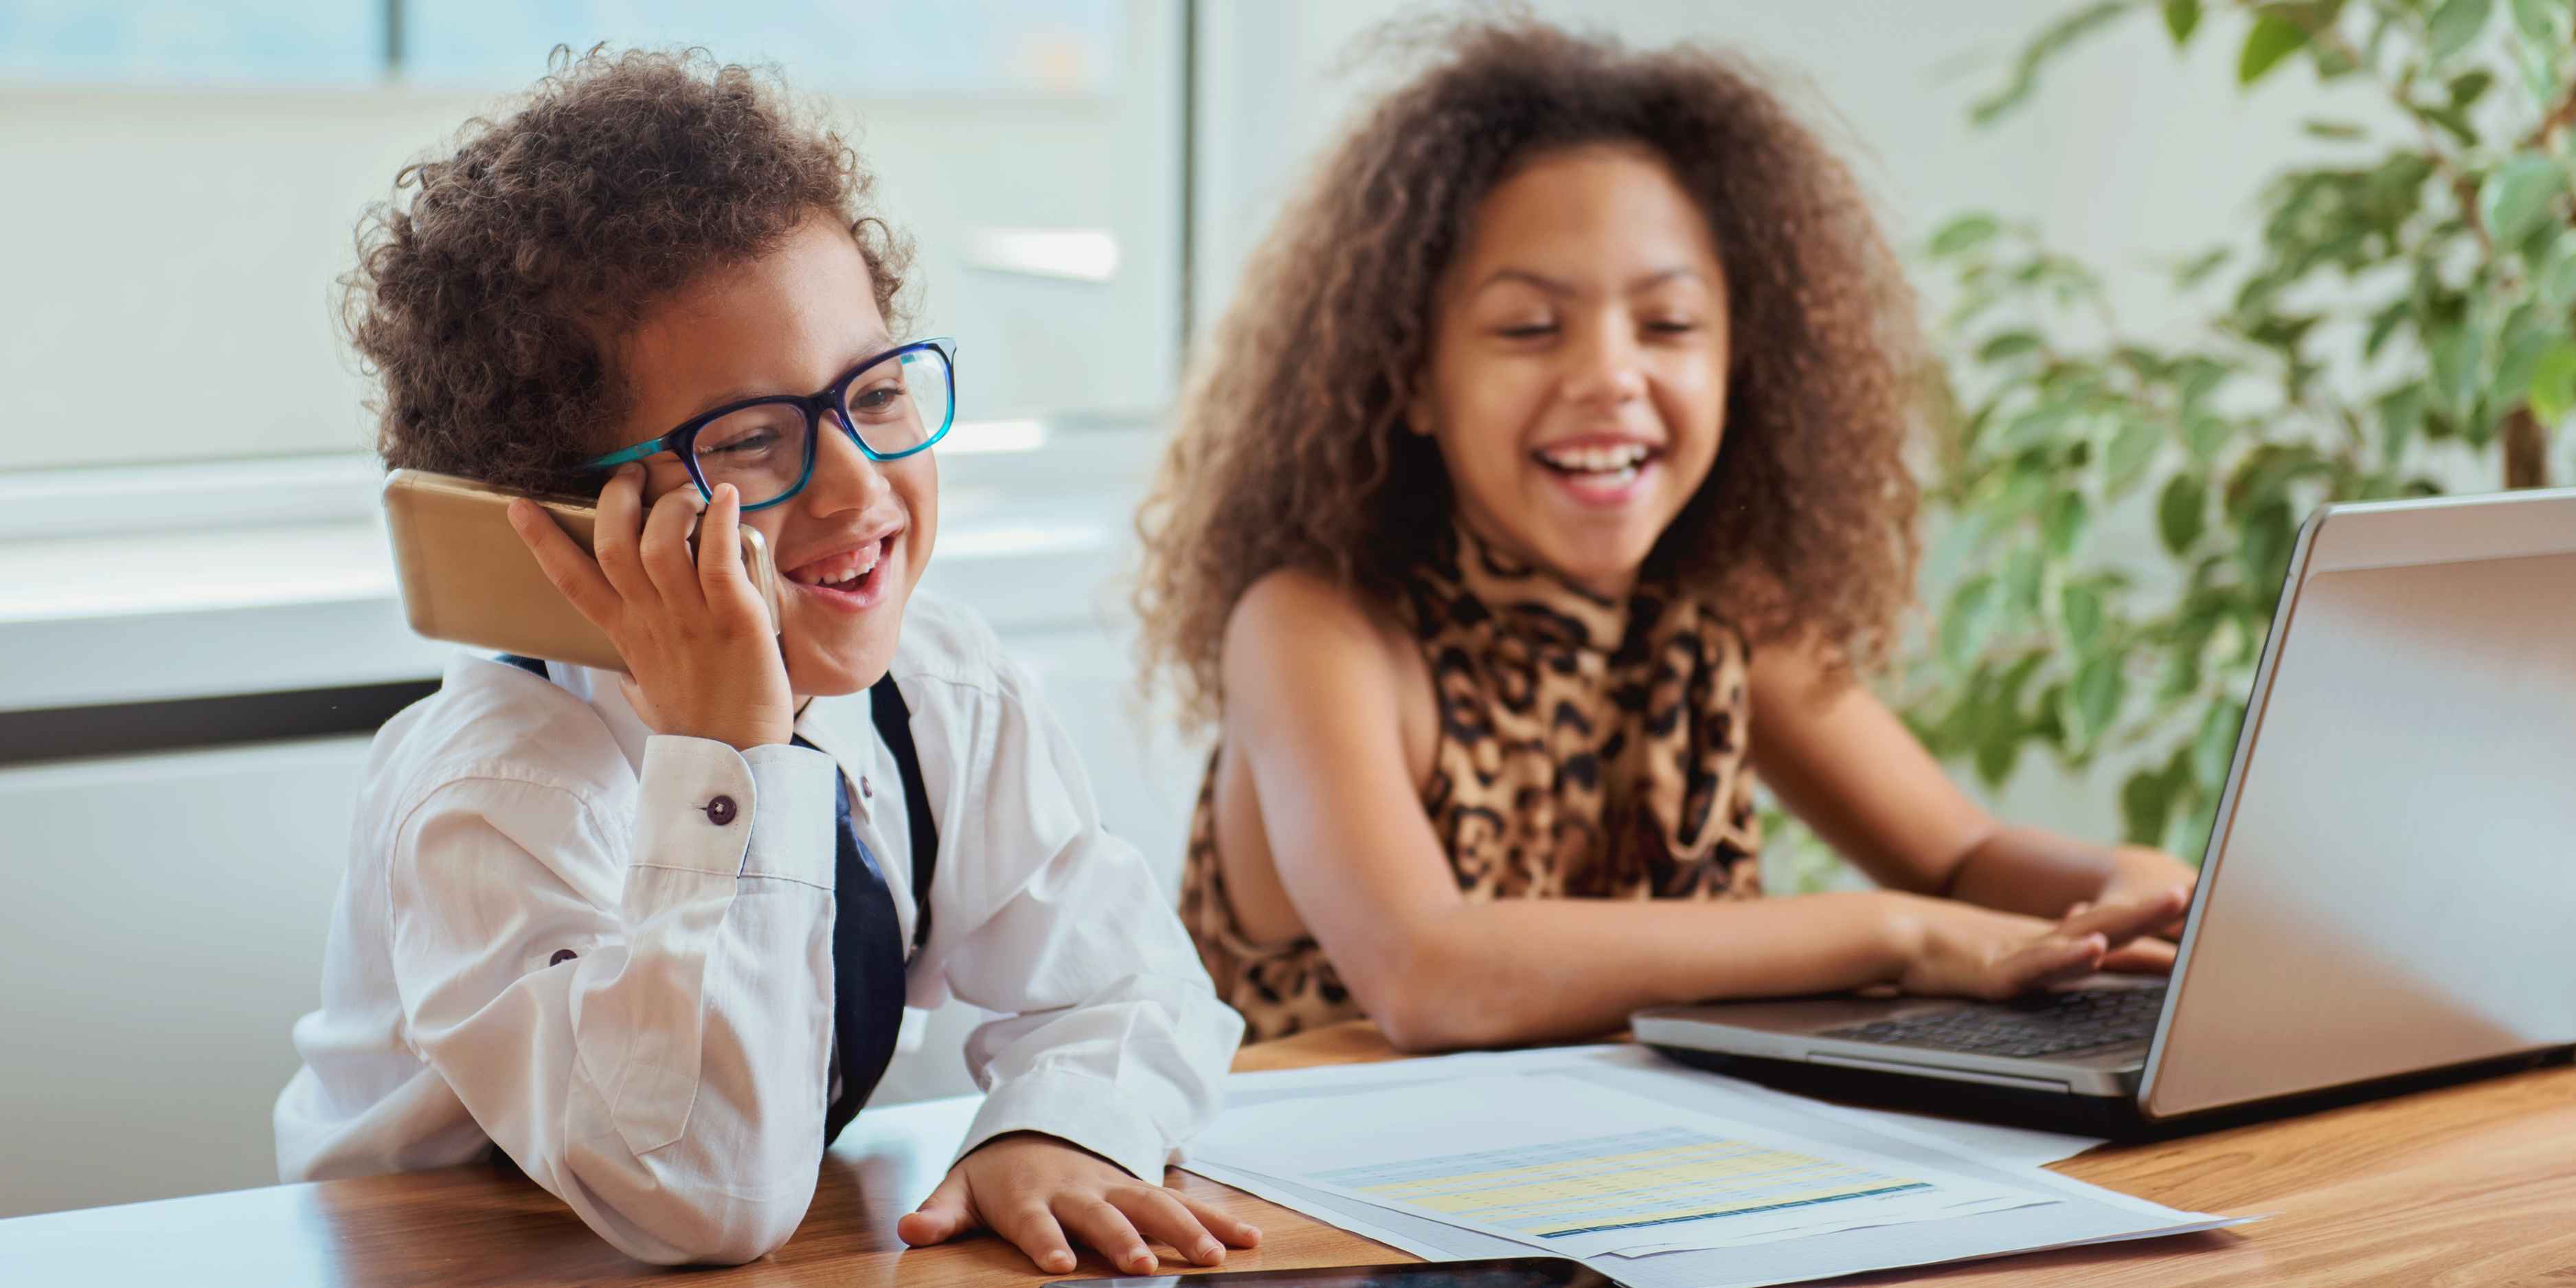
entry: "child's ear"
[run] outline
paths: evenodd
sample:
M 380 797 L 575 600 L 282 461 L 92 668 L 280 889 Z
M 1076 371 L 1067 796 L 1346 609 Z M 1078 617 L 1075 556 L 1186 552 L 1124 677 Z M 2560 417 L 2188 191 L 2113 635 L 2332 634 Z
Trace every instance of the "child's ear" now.
M 1417 437 L 1432 437 L 1434 424 L 1429 397 L 1426 392 L 1417 391 L 1407 403 L 1404 418 L 1407 429 Z

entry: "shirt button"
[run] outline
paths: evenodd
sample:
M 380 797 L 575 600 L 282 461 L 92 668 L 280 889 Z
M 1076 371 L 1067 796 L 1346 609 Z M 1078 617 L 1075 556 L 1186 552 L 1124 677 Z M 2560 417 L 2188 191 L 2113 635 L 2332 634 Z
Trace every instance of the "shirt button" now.
M 570 949 L 559 949 L 550 956 L 548 964 L 551 967 L 577 958 L 577 953 Z
M 737 817 L 738 807 L 735 801 L 728 795 L 716 795 L 704 808 L 710 822 L 718 826 L 728 825 Z
M 862 775 L 860 782 L 861 794 L 863 798 L 872 798 L 872 782 L 868 776 Z

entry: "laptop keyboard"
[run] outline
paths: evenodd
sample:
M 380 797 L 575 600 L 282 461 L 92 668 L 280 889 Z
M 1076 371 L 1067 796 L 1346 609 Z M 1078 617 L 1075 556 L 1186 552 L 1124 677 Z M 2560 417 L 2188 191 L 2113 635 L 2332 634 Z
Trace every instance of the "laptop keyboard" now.
M 2166 993 L 2165 985 L 2142 988 L 2109 988 L 2050 993 L 2001 1005 L 1964 1007 L 1829 1030 L 1818 1036 L 1989 1056 L 2017 1058 L 2056 1056 L 2149 1039 L 2158 1023 Z

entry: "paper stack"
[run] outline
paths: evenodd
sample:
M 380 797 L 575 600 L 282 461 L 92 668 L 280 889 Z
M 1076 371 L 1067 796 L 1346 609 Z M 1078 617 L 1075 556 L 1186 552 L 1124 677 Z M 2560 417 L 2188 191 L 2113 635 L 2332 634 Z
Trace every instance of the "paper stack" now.
M 1746 1288 L 1885 1268 L 2213 1228 L 2234 1222 L 2162 1207 L 2069 1180 L 2039 1168 L 2094 1141 L 1827 1106 L 1666 1062 L 1635 1047 L 1597 1047 L 1237 1076 L 1228 1111 L 1197 1147 L 1188 1168 L 1430 1260 L 1544 1254 L 1580 1258 L 1634 1288 Z

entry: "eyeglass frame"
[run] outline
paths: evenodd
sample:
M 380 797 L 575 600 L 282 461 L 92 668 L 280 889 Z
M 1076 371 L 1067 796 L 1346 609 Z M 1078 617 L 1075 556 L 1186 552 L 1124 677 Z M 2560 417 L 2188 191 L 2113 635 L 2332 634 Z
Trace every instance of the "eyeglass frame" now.
M 823 416 L 831 415 L 868 460 L 881 463 L 903 459 L 925 451 L 943 439 L 955 423 L 954 356 L 957 342 L 951 337 L 935 337 L 908 343 L 872 356 L 851 368 L 821 390 L 809 395 L 762 395 L 729 403 L 698 415 L 661 435 L 586 461 L 580 468 L 587 473 L 603 472 L 671 450 L 678 457 L 703 498 L 712 499 L 712 489 L 703 476 L 693 453 L 698 432 L 723 417 L 760 405 L 791 405 L 804 412 L 808 425 L 807 452 L 798 480 L 775 498 L 741 507 L 745 513 L 781 504 L 798 496 L 810 481 L 818 454 L 814 447 L 823 430 Z M 947 386 L 947 412 L 942 424 L 917 445 L 892 453 L 880 452 L 865 443 L 846 408 L 846 390 L 861 376 L 881 364 L 921 350 L 937 352 L 943 360 Z

